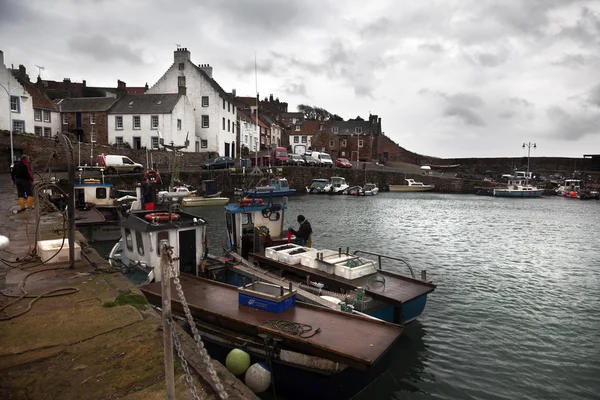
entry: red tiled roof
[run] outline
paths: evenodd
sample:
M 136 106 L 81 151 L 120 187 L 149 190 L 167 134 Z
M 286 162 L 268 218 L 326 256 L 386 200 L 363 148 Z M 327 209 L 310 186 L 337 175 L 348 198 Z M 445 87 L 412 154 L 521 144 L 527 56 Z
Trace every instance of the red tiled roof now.
M 301 126 L 299 131 L 296 130 L 296 126 L 292 126 L 292 130 L 289 135 L 313 135 L 319 132 L 321 128 L 322 121 L 310 120 L 306 120 L 304 121 L 300 121 L 295 124 Z
M 263 123 L 260 119 L 259 117 L 259 126 L 264 127 L 262 128 L 270 129 L 270 127 Z M 253 114 L 251 117 L 253 122 L 256 123 L 256 118 Z
M 33 104 L 33 108 L 47 109 L 48 110 L 57 111 L 57 108 L 51 100 L 42 92 L 38 89 L 31 83 L 23 80 L 19 80 L 20 82 L 31 96 Z

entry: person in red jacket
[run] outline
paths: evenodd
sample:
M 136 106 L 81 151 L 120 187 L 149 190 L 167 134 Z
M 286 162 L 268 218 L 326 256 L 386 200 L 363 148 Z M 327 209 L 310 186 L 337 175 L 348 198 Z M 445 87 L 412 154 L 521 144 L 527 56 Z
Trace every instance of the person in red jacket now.
M 27 196 L 27 209 L 33 209 L 34 202 L 33 191 L 33 184 L 34 178 L 30 166 L 32 159 L 29 155 L 22 155 L 19 162 L 16 163 L 11 173 L 11 177 L 13 182 L 17 187 L 19 204 L 20 208 L 19 212 L 25 211 L 25 196 Z

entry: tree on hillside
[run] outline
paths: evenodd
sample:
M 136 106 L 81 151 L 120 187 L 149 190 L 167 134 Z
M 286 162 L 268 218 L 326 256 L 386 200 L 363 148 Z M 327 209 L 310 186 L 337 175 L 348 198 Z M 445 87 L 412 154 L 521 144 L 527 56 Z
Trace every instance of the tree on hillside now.
M 310 120 L 327 121 L 331 119 L 336 120 L 342 120 L 344 119 L 336 114 L 332 114 L 324 108 L 302 104 L 297 106 L 298 111 L 304 113 L 305 119 Z

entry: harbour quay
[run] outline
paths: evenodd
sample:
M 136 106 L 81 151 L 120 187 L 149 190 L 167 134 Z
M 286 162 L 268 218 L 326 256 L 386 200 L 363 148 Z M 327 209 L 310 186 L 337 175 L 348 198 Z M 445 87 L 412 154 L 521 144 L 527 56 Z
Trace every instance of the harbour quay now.
M 75 234 L 75 253 L 77 261 L 72 264 L 68 261 L 68 243 L 56 250 L 41 250 L 41 254 L 31 255 L 37 239 L 43 243 L 68 237 L 67 227 L 62 214 L 39 203 L 38 209 L 17 213 L 17 193 L 8 175 L 0 175 L 0 234 L 8 238 L 11 243 L 2 251 L 0 273 L 0 391 L 0 399 L 166 399 L 162 319 L 146 302 L 145 298 L 119 270 L 115 270 L 90 247 L 79 233 Z M 189 370 L 199 399 L 218 398 L 192 338 L 180 328 L 175 327 L 188 365 L 184 368 L 176 353 L 173 366 L 176 399 L 194 399 L 187 383 L 185 369 Z M 256 399 L 255 395 L 221 364 L 213 359 L 212 364 L 230 399 Z

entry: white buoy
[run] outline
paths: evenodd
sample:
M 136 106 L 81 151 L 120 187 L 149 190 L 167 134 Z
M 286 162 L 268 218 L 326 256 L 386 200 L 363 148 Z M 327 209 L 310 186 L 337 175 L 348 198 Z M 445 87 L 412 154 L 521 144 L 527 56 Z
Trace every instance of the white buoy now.
M 4 250 L 9 246 L 10 242 L 8 238 L 6 236 L 0 235 L 0 251 Z
M 245 373 L 250 365 L 250 355 L 244 351 L 240 349 L 234 349 L 226 356 L 226 366 L 229 371 L 235 375 L 241 375 Z
M 251 389 L 255 393 L 261 393 L 267 390 L 271 383 L 271 372 L 264 364 L 260 363 L 255 363 L 248 368 L 245 375 L 245 383 L 247 387 Z

